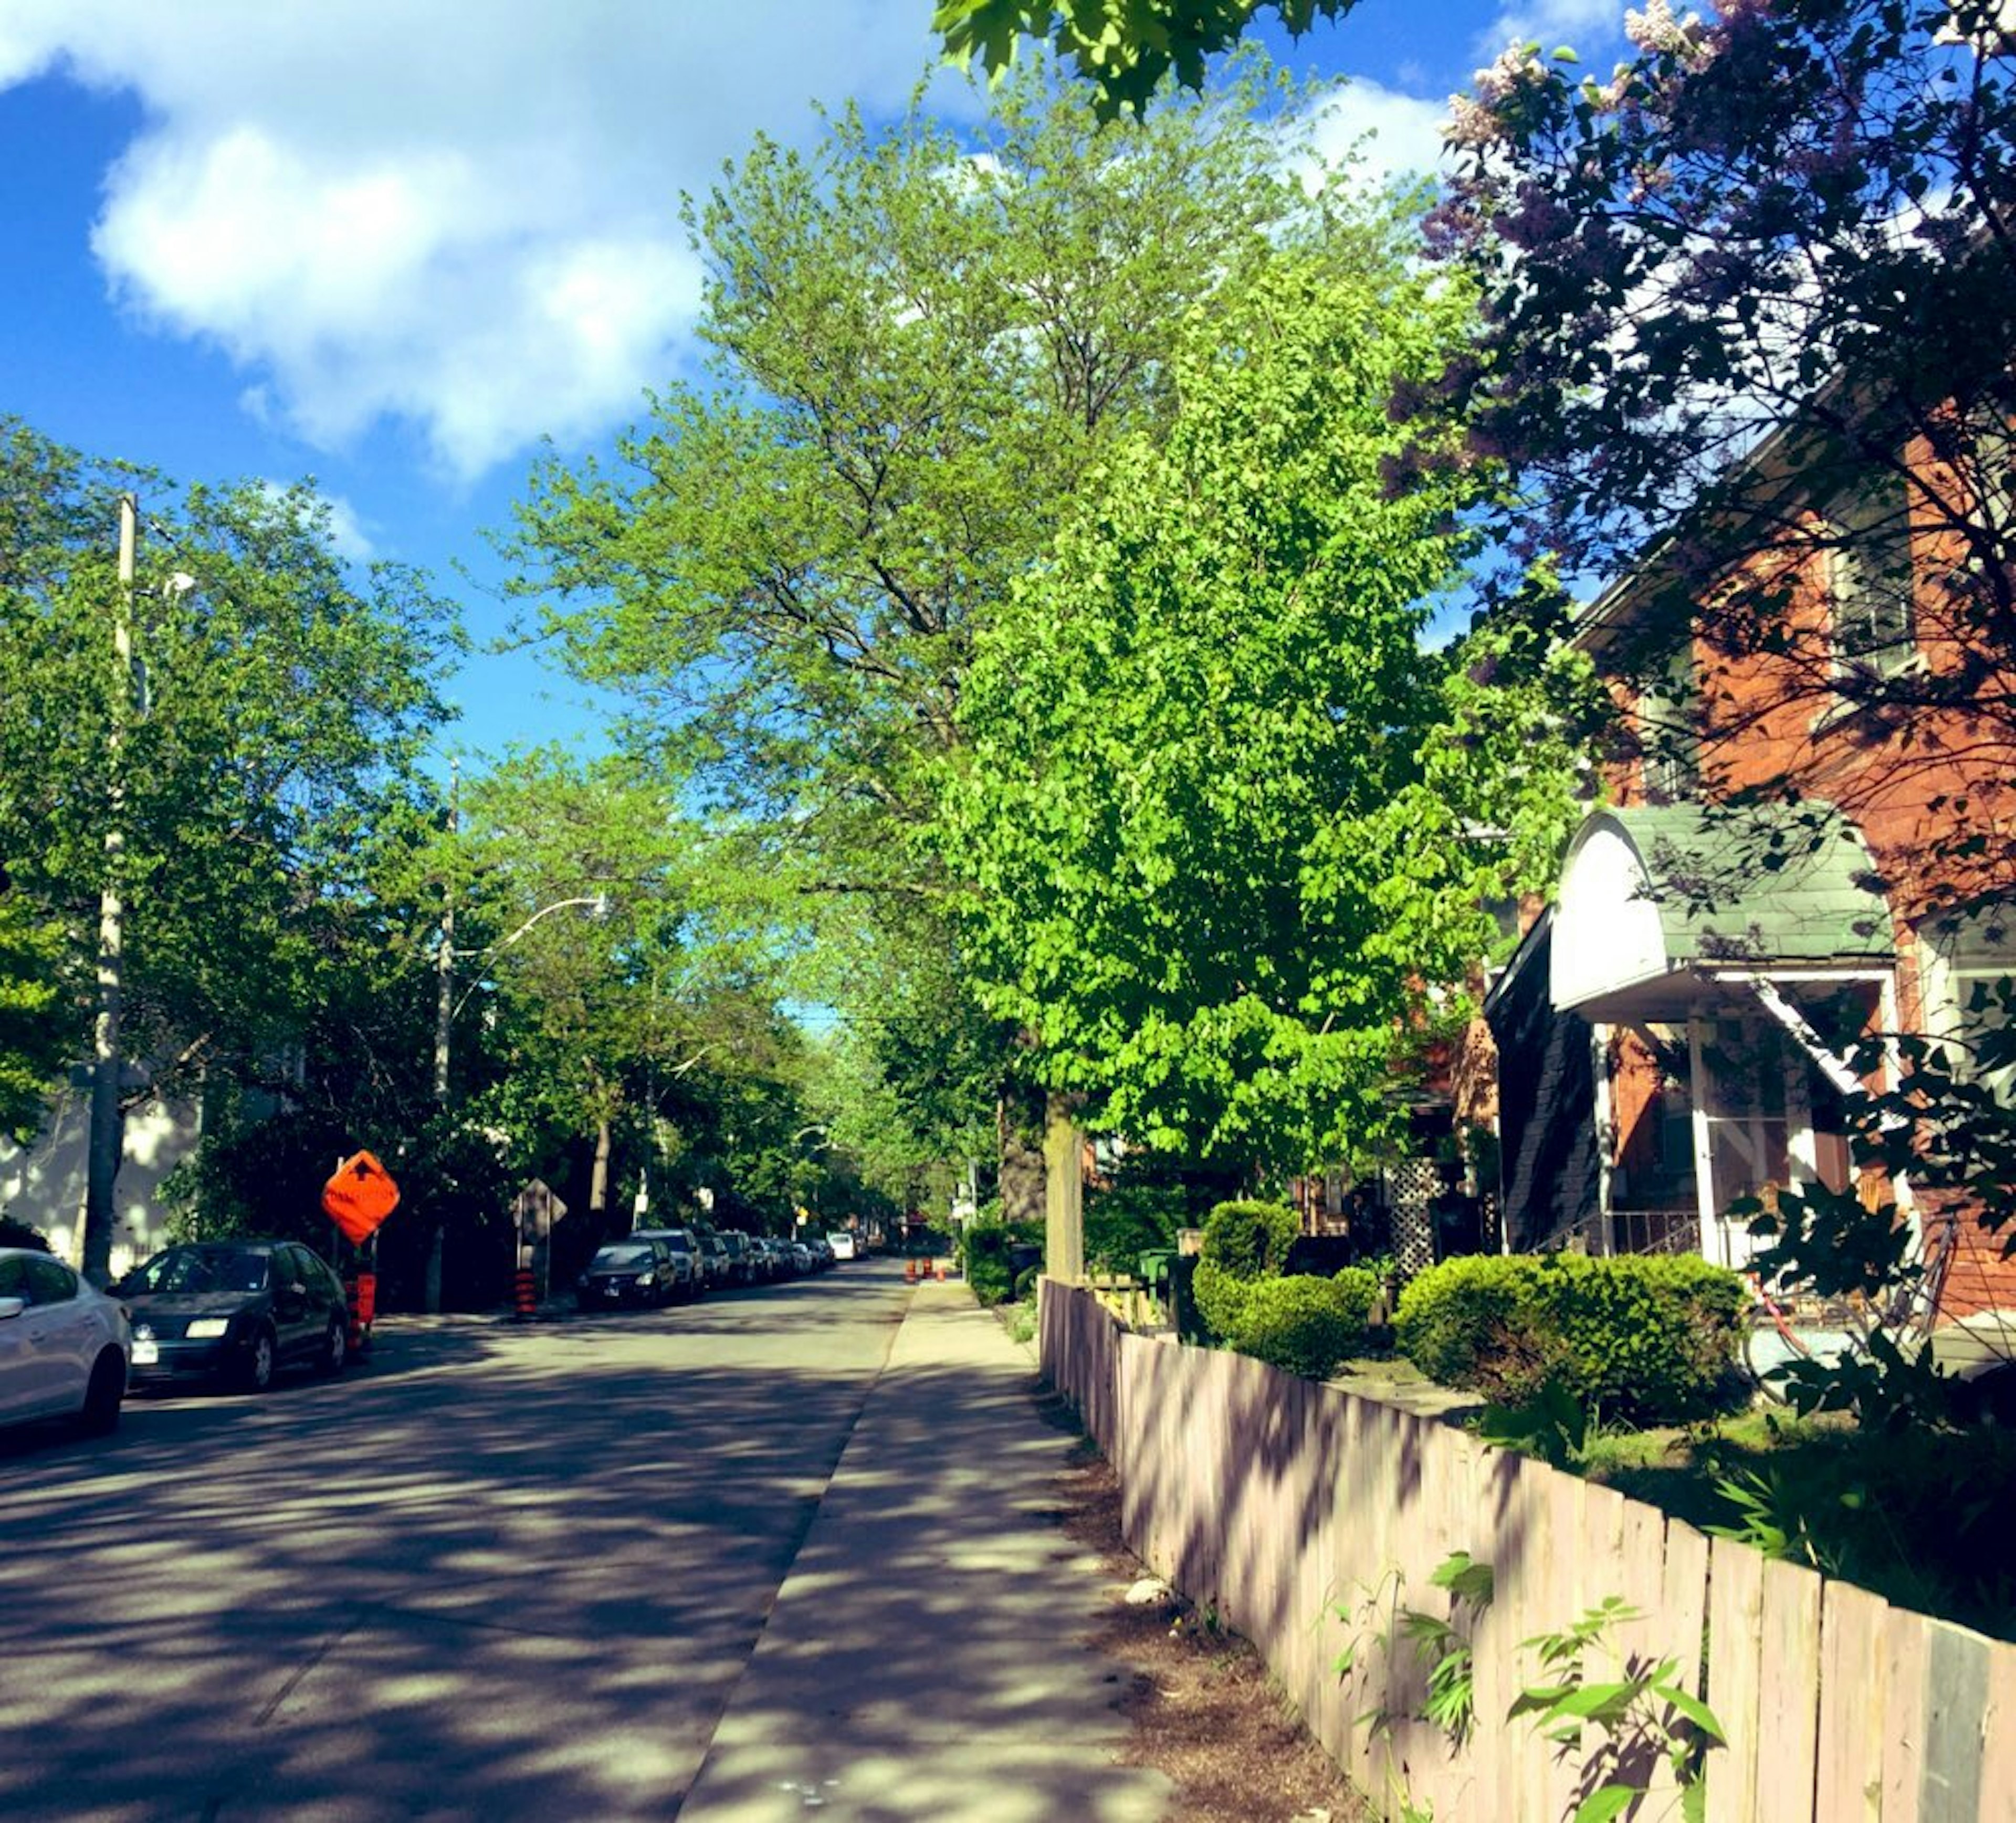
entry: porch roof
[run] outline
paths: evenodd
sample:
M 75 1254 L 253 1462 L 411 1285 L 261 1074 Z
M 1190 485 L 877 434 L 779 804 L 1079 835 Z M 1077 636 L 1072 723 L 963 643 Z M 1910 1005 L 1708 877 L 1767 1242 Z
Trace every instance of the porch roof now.
M 1796 807 L 1733 809 L 1690 804 L 1604 811 L 1588 818 L 1574 838 L 1563 865 L 1551 960 L 1550 996 L 1556 1008 L 1611 1022 L 1680 1017 L 1704 976 L 1726 971 L 1875 968 L 1895 963 L 1895 929 L 1860 832 L 1831 807 L 1810 800 Z

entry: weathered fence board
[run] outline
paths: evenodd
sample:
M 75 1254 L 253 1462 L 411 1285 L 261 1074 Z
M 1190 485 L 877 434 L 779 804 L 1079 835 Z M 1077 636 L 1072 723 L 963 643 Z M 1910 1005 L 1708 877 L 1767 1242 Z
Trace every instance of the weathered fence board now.
M 1589 1658 L 1590 1677 L 1672 1658 L 1681 1688 L 1705 1695 L 1728 1737 L 1708 1757 L 1708 1817 L 1720 1823 L 2016 1823 L 2016 1650 L 1719 1538 L 1532 1460 L 1490 1451 L 1458 1429 L 1340 1389 L 1301 1383 L 1249 1359 L 1122 1332 L 1089 1296 L 1046 1280 L 1039 1319 L 1044 1373 L 1074 1404 L 1121 1477 L 1123 1531 L 1144 1562 L 1253 1639 L 1319 1739 L 1385 1816 L 1428 1802 L 1443 1823 L 1563 1823 L 1587 1789 L 1588 1750 L 1561 1753 L 1529 1721 L 1506 1720 L 1520 1689 L 1543 1678 L 1527 1640 L 1565 1628 L 1611 1595 L 1639 1612 Z M 1455 1551 L 1493 1566 L 1496 1596 L 1487 1612 L 1464 1620 L 1474 1652 L 1476 1726 L 1463 1746 L 1418 1719 L 1425 1675 L 1413 1646 L 1394 1634 L 1402 1608 L 1447 1617 L 1450 1600 L 1430 1579 Z M 1647 1815 L 1672 1811 L 1671 1774 L 1656 1767 Z M 1351 1670 L 1338 1674 L 1337 1655 L 1355 1641 Z
M 1887 1605 L 1878 1598 L 1853 1585 L 1828 1582 L 1823 1593 L 1815 1815 L 1845 1823 L 1881 1823 L 1883 1735 L 1879 1721 L 1888 1706 L 1881 1641 Z

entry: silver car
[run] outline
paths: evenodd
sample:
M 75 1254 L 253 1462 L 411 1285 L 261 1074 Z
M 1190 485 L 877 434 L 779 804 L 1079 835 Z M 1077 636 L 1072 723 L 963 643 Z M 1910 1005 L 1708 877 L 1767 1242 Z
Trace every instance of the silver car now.
M 127 1312 L 62 1261 L 36 1250 L 0 1247 L 0 1424 L 50 1418 L 72 1418 L 87 1434 L 104 1434 L 116 1427 L 127 1387 L 131 1343 Z

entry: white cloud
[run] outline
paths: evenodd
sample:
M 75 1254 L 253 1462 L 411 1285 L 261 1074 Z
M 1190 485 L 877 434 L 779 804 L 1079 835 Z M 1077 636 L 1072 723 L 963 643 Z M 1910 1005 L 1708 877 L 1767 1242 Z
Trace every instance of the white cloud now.
M 1409 96 L 1365 78 L 1355 78 L 1320 104 L 1309 126 L 1314 164 L 1302 173 L 1305 184 L 1314 184 L 1321 172 L 1335 172 L 1356 153 L 1353 171 L 1359 178 L 1378 184 L 1392 178 L 1436 173 L 1443 161 L 1442 124 L 1449 113 L 1446 101 Z
M 145 105 L 146 125 L 109 174 L 92 243 L 113 289 L 139 320 L 164 333 L 213 341 L 243 369 L 245 407 L 334 448 L 389 415 L 416 424 L 444 468 L 470 478 L 548 433 L 567 443 L 631 416 L 643 390 L 678 370 L 698 301 L 699 269 L 676 214 L 681 190 L 704 191 L 758 129 L 800 142 L 815 130 L 810 99 L 898 110 L 934 53 L 927 9 L 891 0 L 746 0 L 733 8 L 625 0 L 556 7 L 548 0 L 346 0 L 343 7 L 275 7 L 269 0 L 208 0 L 201 6 L 135 8 L 124 0 L 7 0 L 0 23 L 0 87 L 52 69 L 97 88 L 132 91 Z
M 1518 0 L 1503 9 L 1473 42 L 1472 52 L 1481 64 L 1489 64 L 1509 44 L 1539 41 L 1543 56 L 1564 44 L 1585 52 L 1602 52 L 1621 43 L 1625 5 L 1622 0 Z

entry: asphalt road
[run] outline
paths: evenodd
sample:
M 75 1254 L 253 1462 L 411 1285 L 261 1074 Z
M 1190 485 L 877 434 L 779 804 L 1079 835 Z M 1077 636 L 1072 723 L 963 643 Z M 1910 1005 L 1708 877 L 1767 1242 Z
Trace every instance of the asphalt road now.
M 567 1819 L 668 1816 L 692 1781 L 902 1318 L 907 1293 L 892 1267 L 862 1262 L 809 1281 L 720 1295 L 697 1305 L 521 1327 L 476 1318 L 386 1321 L 373 1357 L 335 1383 L 289 1379 L 266 1396 L 135 1399 L 116 1436 L 94 1443 L 41 1431 L 0 1436 L 0 1814 L 9 1818 L 459 1818 Z

